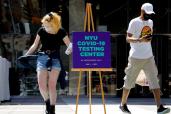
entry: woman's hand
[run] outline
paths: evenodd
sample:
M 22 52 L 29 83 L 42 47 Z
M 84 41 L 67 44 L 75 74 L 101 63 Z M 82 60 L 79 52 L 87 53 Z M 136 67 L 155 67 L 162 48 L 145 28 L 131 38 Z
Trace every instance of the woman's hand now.
M 72 44 L 71 42 L 65 52 L 65 54 L 70 55 L 72 52 Z
M 72 44 L 68 36 L 65 36 L 65 38 L 63 40 L 67 47 L 66 52 L 65 50 L 65 54 L 69 55 L 70 54 L 72 53 Z

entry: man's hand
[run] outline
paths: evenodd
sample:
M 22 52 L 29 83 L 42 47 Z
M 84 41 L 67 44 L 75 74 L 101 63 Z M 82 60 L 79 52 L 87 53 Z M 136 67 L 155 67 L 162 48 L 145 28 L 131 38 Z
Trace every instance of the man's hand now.
M 141 42 L 150 42 L 152 39 L 152 35 L 150 34 L 148 35 L 143 36 L 139 39 L 140 41 Z

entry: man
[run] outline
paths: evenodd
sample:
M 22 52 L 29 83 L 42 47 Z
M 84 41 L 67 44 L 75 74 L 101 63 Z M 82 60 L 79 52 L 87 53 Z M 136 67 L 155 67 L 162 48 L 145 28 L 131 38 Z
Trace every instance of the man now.
M 149 86 L 153 93 L 157 107 L 157 114 L 163 114 L 171 112 L 169 108 L 164 108 L 162 104 L 160 102 L 160 88 L 158 82 L 157 74 L 158 74 L 157 68 L 155 63 L 152 51 L 151 44 L 152 37 L 151 37 L 153 30 L 153 21 L 150 19 L 151 17 L 154 13 L 152 4 L 148 3 L 144 3 L 141 8 L 141 14 L 140 16 L 135 18 L 130 21 L 129 26 L 127 32 L 127 42 L 131 44 L 130 45 L 131 48 L 129 53 L 128 64 L 127 68 L 125 69 L 125 73 L 126 75 L 124 79 L 125 80 L 124 82 L 122 98 L 120 108 L 124 113 L 131 114 L 127 106 L 127 100 L 131 87 L 132 89 L 135 85 L 135 82 L 140 71 L 140 70 L 144 70 L 145 73 L 149 83 Z

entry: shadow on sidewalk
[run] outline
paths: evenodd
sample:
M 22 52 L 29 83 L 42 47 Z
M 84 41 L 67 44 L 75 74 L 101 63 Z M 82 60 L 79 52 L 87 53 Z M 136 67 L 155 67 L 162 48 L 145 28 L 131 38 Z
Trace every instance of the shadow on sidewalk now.
M 6 102 L 2 102 L 0 105 L 44 105 L 44 102 L 41 96 L 12 96 L 10 100 Z M 155 105 L 155 102 L 153 98 L 129 98 L 128 100 L 128 104 L 133 105 Z M 75 105 L 76 103 L 76 96 L 58 96 L 56 105 Z M 117 97 L 105 96 L 105 104 L 109 105 L 113 105 L 120 104 L 120 98 Z M 79 105 L 88 105 L 89 103 L 89 97 L 87 96 L 80 96 L 79 101 Z M 102 104 L 102 100 L 100 96 L 92 96 L 92 105 L 100 105 Z M 162 98 L 161 100 L 163 104 L 170 105 L 171 105 L 171 101 L 170 98 Z

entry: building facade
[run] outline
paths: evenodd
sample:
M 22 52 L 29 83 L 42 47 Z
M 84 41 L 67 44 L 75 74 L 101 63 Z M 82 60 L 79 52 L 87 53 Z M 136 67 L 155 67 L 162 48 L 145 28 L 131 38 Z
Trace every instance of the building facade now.
M 24 69 L 16 62 L 16 58 L 24 54 L 24 53 L 34 41 L 35 35 L 38 29 L 41 25 L 40 21 L 42 16 L 51 11 L 57 12 L 62 16 L 62 20 L 63 26 L 67 31 L 72 40 L 72 31 L 83 31 L 84 24 L 85 6 L 85 0 L 52 0 L 47 2 L 46 0 L 14 0 L 16 1 L 8 0 L 0 0 L 0 4 L 2 6 L 0 9 L 0 34 L 0 55 L 6 58 L 11 61 L 12 67 L 10 70 L 10 79 L 11 95 L 39 95 L 38 87 L 36 81 L 36 73 L 34 69 Z M 124 70 L 127 65 L 128 52 L 130 47 L 126 42 L 125 37 L 128 24 L 131 19 L 139 15 L 140 9 L 142 3 L 147 2 L 144 0 L 141 1 L 137 0 L 121 0 L 114 4 L 112 0 L 108 0 L 108 2 L 102 1 L 104 0 L 98 1 L 94 0 L 92 3 L 93 14 L 95 25 L 96 31 L 109 31 L 111 34 L 111 50 L 112 68 L 115 69 L 111 72 L 102 72 L 103 76 L 102 76 L 105 95 L 117 96 L 121 96 L 121 91 L 116 90 L 117 88 L 121 88 L 123 84 Z M 154 37 L 152 43 L 153 51 L 155 59 L 159 72 L 158 76 L 160 80 L 159 81 L 163 95 L 163 97 L 171 97 L 171 44 L 170 11 L 171 5 L 170 0 L 163 1 L 157 0 L 150 0 L 149 2 L 153 3 L 156 16 L 154 19 Z M 66 70 L 67 74 L 66 78 L 67 86 L 62 94 L 73 95 L 77 95 L 77 84 L 79 73 L 77 72 L 71 72 L 72 65 L 71 56 L 68 56 L 63 53 L 66 48 L 63 44 L 61 50 L 61 55 L 63 59 L 64 66 Z M 137 85 L 136 86 L 130 96 L 133 97 L 139 96 L 144 97 L 151 97 L 152 94 L 148 87 L 144 87 Z M 100 86 L 98 74 L 97 72 L 92 72 L 92 95 L 100 95 Z M 81 95 L 85 95 L 88 94 L 87 89 L 87 73 L 85 72 L 81 81 Z M 59 94 L 61 94 L 60 84 L 58 84 Z

